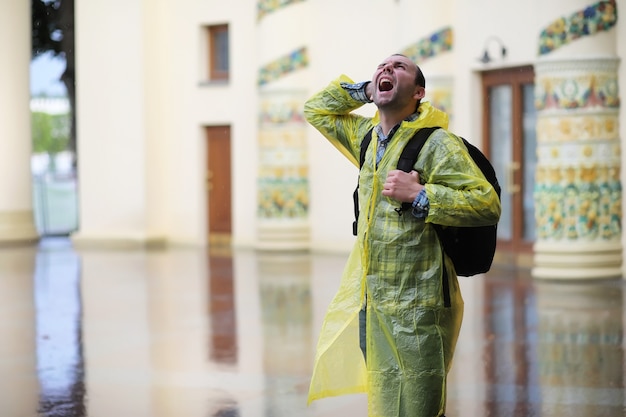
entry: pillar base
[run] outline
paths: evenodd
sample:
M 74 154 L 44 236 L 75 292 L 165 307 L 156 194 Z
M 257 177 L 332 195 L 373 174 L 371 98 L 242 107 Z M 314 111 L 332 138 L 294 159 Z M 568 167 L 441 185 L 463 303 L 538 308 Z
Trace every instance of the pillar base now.
M 31 211 L 12 211 L 10 212 L 0 212 L 0 245 L 14 244 L 35 243 L 39 241 L 39 235 L 35 226 L 33 212 Z
M 310 249 L 310 228 L 308 222 L 274 221 L 265 221 L 258 226 L 257 233 L 258 237 L 256 249 L 261 250 L 301 251 Z
M 532 277 L 540 279 L 575 280 L 613 279 L 622 277 L 622 245 L 616 242 L 610 243 L 593 242 L 577 243 L 537 242 L 534 247 L 534 266 L 531 271 Z

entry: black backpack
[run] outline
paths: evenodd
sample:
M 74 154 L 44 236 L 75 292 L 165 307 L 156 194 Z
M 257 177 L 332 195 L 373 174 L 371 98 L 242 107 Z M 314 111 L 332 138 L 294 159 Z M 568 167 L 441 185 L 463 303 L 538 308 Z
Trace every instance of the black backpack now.
M 497 238 L 497 225 L 474 227 L 456 227 L 433 224 L 443 245 L 443 249 L 453 262 L 457 274 L 461 276 L 470 276 L 487 272 L 491 267 L 495 253 Z M 421 128 L 409 141 L 403 150 L 398 162 L 397 168 L 406 172 L 411 172 L 421 150 L 431 133 L 440 127 Z M 461 137 L 470 155 L 500 197 L 501 191 L 493 166 L 484 154 L 476 147 Z M 366 151 L 372 138 L 372 131 L 370 129 L 361 143 L 360 166 L 363 165 Z M 359 213 L 358 202 L 358 185 L 353 194 L 354 201 L 355 221 L 353 225 L 353 234 L 357 235 L 357 222 Z M 411 209 L 411 203 L 402 203 L 402 207 L 395 210 L 400 214 L 404 211 Z

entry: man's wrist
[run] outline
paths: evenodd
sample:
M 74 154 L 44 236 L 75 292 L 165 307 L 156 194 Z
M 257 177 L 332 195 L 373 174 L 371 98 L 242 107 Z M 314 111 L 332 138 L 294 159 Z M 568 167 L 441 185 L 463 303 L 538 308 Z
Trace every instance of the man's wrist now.
M 429 200 L 426 193 L 426 189 L 422 188 L 420 192 L 417 195 L 412 203 L 412 212 L 415 217 L 419 218 L 423 218 L 427 217 L 429 210 Z
M 341 87 L 348 92 L 353 99 L 360 102 L 365 103 L 371 103 L 372 101 L 368 96 L 366 92 L 367 86 L 371 81 L 364 81 L 357 83 L 351 83 L 341 82 Z

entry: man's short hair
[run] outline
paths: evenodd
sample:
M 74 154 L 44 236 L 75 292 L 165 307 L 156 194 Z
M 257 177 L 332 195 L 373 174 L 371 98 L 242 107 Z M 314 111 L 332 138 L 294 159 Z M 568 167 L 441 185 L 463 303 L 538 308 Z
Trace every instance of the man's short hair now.
M 422 71 L 420 67 L 416 64 L 416 74 L 415 81 L 416 85 L 418 85 L 424 88 L 425 88 L 425 78 Z
M 418 65 L 414 63 L 416 70 L 415 84 L 424 88 L 425 88 L 425 78 L 421 69 Z M 412 61 L 413 62 L 409 57 L 405 55 L 400 53 L 393 54 L 397 56 L 402 56 Z

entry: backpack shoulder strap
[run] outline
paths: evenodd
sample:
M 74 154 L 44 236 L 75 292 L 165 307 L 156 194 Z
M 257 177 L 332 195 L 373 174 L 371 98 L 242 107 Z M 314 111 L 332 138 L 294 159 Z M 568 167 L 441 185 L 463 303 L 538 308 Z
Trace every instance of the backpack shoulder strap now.
M 360 146 L 360 150 L 359 171 L 364 163 L 365 159 L 365 155 L 370 142 L 371 143 L 373 127 L 366 134 L 361 142 Z M 353 235 L 357 237 L 357 226 L 359 213 L 358 190 L 359 192 L 358 181 L 357 185 L 353 193 L 353 201 L 355 220 L 353 223 Z
M 439 129 L 439 127 L 430 127 L 419 129 L 411 139 L 407 143 L 400 156 L 397 166 L 398 169 L 407 172 L 412 171 L 419 154 L 426 141 L 435 130 Z
M 360 169 L 363 165 L 365 160 L 365 155 L 370 142 L 371 142 L 373 128 L 367 132 L 360 145 L 360 161 L 359 167 Z
M 419 129 L 407 143 L 402 152 L 398 161 L 397 169 L 407 172 L 411 172 L 420 152 L 427 140 L 434 131 L 441 127 L 429 127 L 425 128 Z M 403 202 L 400 208 L 396 209 L 400 214 L 403 211 L 411 210 L 412 204 Z

